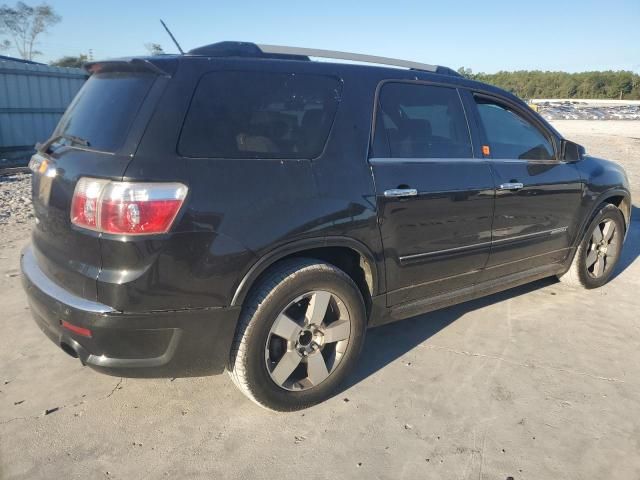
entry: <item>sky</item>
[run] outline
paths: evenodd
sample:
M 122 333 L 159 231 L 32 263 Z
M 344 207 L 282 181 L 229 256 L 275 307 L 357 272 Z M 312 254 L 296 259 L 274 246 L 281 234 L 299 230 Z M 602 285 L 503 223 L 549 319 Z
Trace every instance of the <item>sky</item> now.
M 92 51 L 94 59 L 146 54 L 145 43 L 159 43 L 168 53 L 177 51 L 158 21 L 163 18 L 185 50 L 224 40 L 239 40 L 262 43 L 346 51 L 391 57 L 458 68 L 464 66 L 476 72 L 495 72 L 501 70 L 561 70 L 570 72 L 596 70 L 632 70 L 640 73 L 640 0 L 573 0 L 501 1 L 441 0 L 437 1 L 373 0 L 363 2 L 343 0 L 295 1 L 265 0 L 261 1 L 117 0 L 98 1 L 84 0 L 48 0 L 63 20 L 40 40 L 39 48 L 44 54 L 35 60 L 47 62 L 65 55 L 75 55 Z

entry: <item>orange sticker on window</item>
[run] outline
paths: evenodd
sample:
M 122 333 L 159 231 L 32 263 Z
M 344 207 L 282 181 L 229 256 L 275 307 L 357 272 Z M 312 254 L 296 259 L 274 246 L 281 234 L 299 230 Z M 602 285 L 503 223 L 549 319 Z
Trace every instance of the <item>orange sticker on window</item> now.
M 490 154 L 490 147 L 487 145 L 483 145 L 482 148 L 482 152 L 484 156 L 489 156 Z
M 42 174 L 46 171 L 48 167 L 48 163 L 47 160 L 43 160 L 38 169 L 38 172 Z

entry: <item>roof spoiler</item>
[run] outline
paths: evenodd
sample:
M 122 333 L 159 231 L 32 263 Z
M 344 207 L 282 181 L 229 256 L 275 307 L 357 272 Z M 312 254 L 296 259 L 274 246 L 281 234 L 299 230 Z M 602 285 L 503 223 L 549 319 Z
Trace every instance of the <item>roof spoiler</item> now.
M 171 77 L 175 70 L 175 62 L 162 61 L 160 66 L 156 63 L 144 58 L 124 58 L 102 61 L 91 62 L 84 64 L 85 70 L 90 74 L 100 73 L 119 72 L 152 73 L 160 76 Z
M 228 41 L 224 41 L 192 49 L 186 54 L 192 56 L 227 57 L 262 58 L 286 59 L 293 60 L 302 60 L 309 61 L 309 57 L 303 54 L 293 54 L 290 52 L 268 52 L 263 49 L 263 46 L 248 42 Z

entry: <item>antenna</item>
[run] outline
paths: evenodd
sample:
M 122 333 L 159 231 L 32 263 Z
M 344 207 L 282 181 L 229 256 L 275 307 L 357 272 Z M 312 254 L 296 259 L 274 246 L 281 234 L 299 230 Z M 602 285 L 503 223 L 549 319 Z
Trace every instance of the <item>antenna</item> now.
M 185 54 L 178 42 L 170 30 L 162 19 L 160 19 L 160 21 L 162 25 L 167 32 L 178 49 L 181 55 Z

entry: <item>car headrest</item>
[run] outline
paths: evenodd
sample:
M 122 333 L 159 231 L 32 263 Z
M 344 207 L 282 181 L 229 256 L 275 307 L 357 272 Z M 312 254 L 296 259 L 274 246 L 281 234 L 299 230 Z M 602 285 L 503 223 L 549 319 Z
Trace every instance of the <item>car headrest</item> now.
M 407 132 L 407 136 L 413 139 L 429 139 L 432 135 L 432 129 L 431 124 L 428 120 L 424 119 L 406 119 L 403 123 L 403 129 Z
M 316 129 L 320 127 L 322 122 L 324 113 L 319 109 L 306 111 L 302 119 L 301 124 L 301 128 L 304 130 L 312 130 Z

